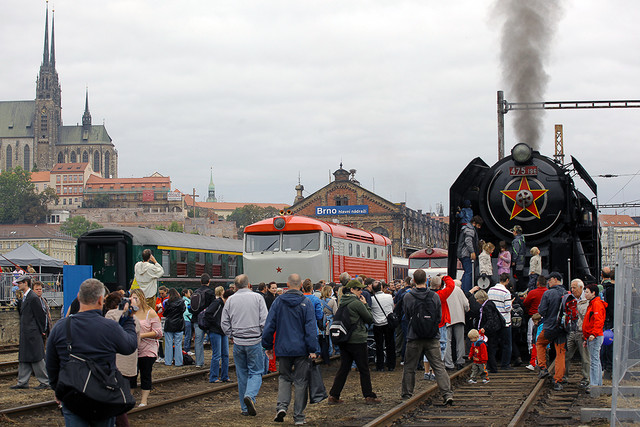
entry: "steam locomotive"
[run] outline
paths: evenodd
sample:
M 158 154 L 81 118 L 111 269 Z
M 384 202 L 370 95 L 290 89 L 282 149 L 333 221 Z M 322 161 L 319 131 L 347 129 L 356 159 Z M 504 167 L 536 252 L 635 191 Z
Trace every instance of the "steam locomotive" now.
M 543 274 L 553 271 L 561 272 L 566 287 L 571 279 L 578 278 L 592 280 L 599 276 L 601 264 L 601 250 L 597 209 L 594 202 L 597 197 L 597 186 L 580 163 L 572 155 L 570 164 L 563 165 L 539 153 L 526 144 L 520 143 L 513 147 L 510 155 L 489 166 L 480 158 L 473 159 L 450 188 L 450 226 L 448 269 L 450 275 L 455 274 L 457 262 L 456 253 L 461 224 L 456 214 L 457 208 L 470 200 L 474 215 L 482 216 L 484 224 L 478 231 L 479 238 L 499 248 L 499 241 L 505 241 L 509 246 L 514 237 L 511 230 L 517 225 L 522 227 L 527 249 L 536 246 L 541 250 Z M 579 177 L 593 194 L 591 199 L 577 189 L 572 175 Z M 498 248 L 492 255 L 494 266 L 494 280 L 498 279 L 496 264 Z

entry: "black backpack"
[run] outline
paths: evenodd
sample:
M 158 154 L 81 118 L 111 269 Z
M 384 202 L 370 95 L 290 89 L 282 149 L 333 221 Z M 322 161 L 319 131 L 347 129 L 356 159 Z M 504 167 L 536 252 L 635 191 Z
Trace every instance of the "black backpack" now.
M 191 310 L 193 313 L 197 313 L 201 311 L 204 307 L 206 296 L 205 297 L 205 292 L 199 289 L 195 291 L 190 300 Z
M 486 334 L 492 334 L 496 333 L 503 328 L 506 327 L 506 322 L 503 316 L 502 316 L 493 302 L 493 301 L 488 300 L 481 309 L 481 323 L 477 326 L 480 328 L 484 328 Z
M 332 342 L 336 344 L 342 344 L 348 342 L 357 324 L 352 324 L 350 316 L 350 311 L 348 305 L 341 305 L 337 311 L 333 318 L 333 322 L 329 328 Z
M 198 314 L 197 322 L 199 328 L 205 331 L 210 331 L 215 323 L 215 318 L 222 307 L 223 306 L 222 302 L 215 299 L 208 307 Z M 217 304 L 217 308 L 215 309 L 212 307 Z
M 409 319 L 409 325 L 416 336 L 421 339 L 432 338 L 436 338 L 439 333 L 439 326 L 442 314 L 441 309 L 441 304 L 439 296 L 433 290 L 427 290 L 426 297 L 423 299 L 416 298 L 411 292 L 406 295 L 414 298 L 415 302 L 413 306 L 414 310 Z

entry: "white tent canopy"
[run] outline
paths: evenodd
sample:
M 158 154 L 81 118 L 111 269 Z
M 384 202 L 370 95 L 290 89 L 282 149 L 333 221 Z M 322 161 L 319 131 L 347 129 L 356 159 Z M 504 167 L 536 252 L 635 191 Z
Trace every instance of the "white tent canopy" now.
M 24 244 L 12 251 L 4 254 L 0 258 L 0 266 L 6 267 L 7 266 L 14 266 L 14 263 L 24 267 L 30 264 L 35 268 L 40 267 L 48 267 L 63 268 L 63 261 L 56 259 L 41 252 L 26 242 Z

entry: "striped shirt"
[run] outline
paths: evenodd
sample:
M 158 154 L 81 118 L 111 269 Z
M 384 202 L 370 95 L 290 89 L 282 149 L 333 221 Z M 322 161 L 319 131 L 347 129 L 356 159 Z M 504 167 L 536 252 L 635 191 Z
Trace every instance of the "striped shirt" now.
M 505 320 L 507 327 L 511 326 L 511 311 L 512 307 L 511 298 L 512 300 L 511 294 L 504 285 L 499 283 L 489 289 L 488 294 L 489 300 L 493 301 L 496 307 Z

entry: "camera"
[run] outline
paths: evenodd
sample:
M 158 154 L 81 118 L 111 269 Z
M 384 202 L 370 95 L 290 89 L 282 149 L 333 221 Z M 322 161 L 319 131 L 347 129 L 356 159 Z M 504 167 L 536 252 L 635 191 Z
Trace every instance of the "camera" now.
M 126 304 L 129 303 L 130 308 L 131 307 L 131 303 L 130 298 L 124 297 L 121 301 L 118 307 L 119 310 L 123 310 Z

